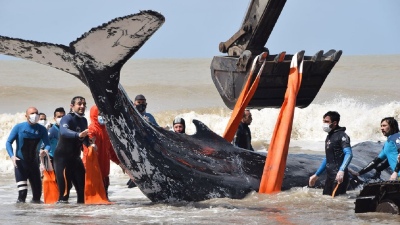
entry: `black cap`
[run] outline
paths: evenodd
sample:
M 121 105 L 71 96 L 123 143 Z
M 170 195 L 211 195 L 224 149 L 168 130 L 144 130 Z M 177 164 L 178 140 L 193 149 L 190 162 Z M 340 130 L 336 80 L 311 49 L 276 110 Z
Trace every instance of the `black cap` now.
M 183 124 L 181 125 L 185 126 L 185 120 L 184 119 L 180 117 L 176 117 L 173 122 L 173 125 L 178 124 Z
M 140 94 L 135 97 L 135 101 L 138 100 L 146 100 L 145 96 L 141 94 Z

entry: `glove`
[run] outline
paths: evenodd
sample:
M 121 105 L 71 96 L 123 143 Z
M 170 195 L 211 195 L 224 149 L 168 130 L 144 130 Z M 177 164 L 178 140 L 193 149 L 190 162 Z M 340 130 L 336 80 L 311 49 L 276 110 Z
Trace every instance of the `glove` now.
M 314 175 L 312 175 L 309 179 L 309 186 L 312 187 L 314 186 L 316 181 L 317 181 L 318 177 L 315 173 Z
M 41 149 L 39 155 L 41 157 L 43 157 L 47 155 L 48 154 L 48 150 L 44 149 Z
M 397 180 L 398 176 L 398 173 L 397 172 L 393 172 L 389 180 Z
M 98 151 L 96 150 L 98 149 L 96 143 L 95 145 L 94 143 L 90 145 L 94 151 Z
M 344 172 L 345 171 L 339 171 L 336 176 L 336 179 L 335 179 L 339 184 L 343 182 Z

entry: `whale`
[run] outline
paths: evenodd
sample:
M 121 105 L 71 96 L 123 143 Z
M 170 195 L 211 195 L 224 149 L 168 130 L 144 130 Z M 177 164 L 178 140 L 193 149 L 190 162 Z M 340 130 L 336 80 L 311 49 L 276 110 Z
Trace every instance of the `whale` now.
M 0 36 L 0 53 L 46 65 L 65 72 L 79 79 L 89 88 L 95 103 L 104 116 L 107 130 L 113 147 L 123 167 L 144 195 L 148 197 L 152 202 L 162 202 L 167 203 L 185 201 L 189 202 L 217 198 L 225 198 L 240 199 L 252 192 L 258 191 L 266 158 L 266 154 L 250 151 L 236 147 L 211 130 L 199 120 L 192 121 L 196 128 L 194 135 L 178 134 L 153 125 L 146 121 L 135 108 L 132 101 L 127 94 L 120 83 L 120 71 L 123 66 L 165 22 L 164 16 L 158 12 L 147 10 L 134 14 L 117 18 L 92 29 L 73 42 L 68 46 L 9 37 Z M 302 187 L 307 186 L 309 176 L 315 173 L 324 156 L 320 154 L 289 154 L 282 189 L 287 190 L 294 187 Z M 356 171 L 373 159 L 378 147 L 375 143 L 368 143 L 367 151 L 364 146 L 357 148 L 362 155 L 356 165 L 351 165 Z M 324 180 L 323 176 L 318 180 L 317 187 L 322 187 Z M 389 176 L 387 171 L 381 176 Z

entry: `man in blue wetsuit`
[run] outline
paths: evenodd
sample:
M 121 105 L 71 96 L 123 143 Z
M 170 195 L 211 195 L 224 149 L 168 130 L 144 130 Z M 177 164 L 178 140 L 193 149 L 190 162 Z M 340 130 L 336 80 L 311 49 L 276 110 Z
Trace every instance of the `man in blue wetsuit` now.
M 388 163 L 393 172 L 389 180 L 394 180 L 398 179 L 398 173 L 400 168 L 398 164 L 398 157 L 399 153 L 398 151 L 400 147 L 400 136 L 398 122 L 392 117 L 386 117 L 381 120 L 381 131 L 383 135 L 387 137 L 387 140 L 378 156 L 371 162 L 357 173 L 354 175 L 362 175 L 377 167 L 382 161 L 387 160 Z
M 54 153 L 54 165 L 58 188 L 60 193 L 58 203 L 64 203 L 68 202 L 70 190 L 73 184 L 76 190 L 78 203 L 84 203 L 85 170 L 80 156 L 83 148 L 82 144 L 89 145 L 88 132 L 88 124 L 84 115 L 86 107 L 85 97 L 77 96 L 71 100 L 71 111 L 60 120 L 60 134 L 58 143 Z
M 314 186 L 317 179 L 320 174 L 326 170 L 327 172 L 327 176 L 324 187 L 323 192 L 324 195 L 332 195 L 332 194 L 336 188 L 335 196 L 341 194 L 345 194 L 349 183 L 348 166 L 350 164 L 352 157 L 352 153 L 349 136 L 345 132 L 346 128 L 339 126 L 340 117 L 339 113 L 332 111 L 328 111 L 323 117 L 323 130 L 328 133 L 325 143 L 325 150 L 326 156 L 320 166 L 316 173 L 310 177 L 309 182 L 309 186 Z M 337 184 L 338 186 L 336 190 Z
M 45 127 L 40 125 L 37 123 L 39 119 L 38 110 L 34 107 L 29 107 L 26 111 L 27 122 L 23 122 L 16 125 L 12 130 L 6 142 L 6 148 L 9 155 L 12 160 L 15 167 L 15 176 L 19 193 L 17 203 L 23 203 L 26 201 L 27 193 L 27 180 L 29 179 L 33 195 L 31 203 L 40 203 L 42 188 L 37 154 L 37 150 L 40 140 L 44 143 L 44 149 L 39 153 L 43 156 L 44 151 L 50 151 L 50 146 L 47 131 Z M 17 140 L 15 152 L 13 148 L 12 143 Z
M 56 108 L 54 112 L 54 119 L 56 122 L 49 130 L 49 139 L 51 147 L 51 149 L 49 153 L 51 162 L 53 162 L 54 154 L 59 138 L 60 122 L 62 118 L 65 114 L 65 111 L 63 107 L 58 107 L 60 108 Z

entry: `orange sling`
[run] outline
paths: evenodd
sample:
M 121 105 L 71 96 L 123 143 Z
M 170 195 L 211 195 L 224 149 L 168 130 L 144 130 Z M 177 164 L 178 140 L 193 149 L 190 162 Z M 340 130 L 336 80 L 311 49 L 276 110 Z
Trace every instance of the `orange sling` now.
M 254 94 L 257 89 L 260 79 L 260 77 L 264 67 L 268 53 L 264 52 L 258 56 L 256 56 L 254 60 L 246 82 L 237 100 L 229 121 L 222 137 L 229 142 L 232 142 L 241 120 L 245 109 L 252 98 Z M 251 79 L 254 71 L 256 67 L 256 62 L 263 62 L 263 63 L 253 83 L 250 88 Z
M 98 160 L 97 154 L 91 146 L 87 148 L 84 144 L 84 153 L 86 153 L 84 157 L 84 162 L 86 171 L 85 176 L 85 188 L 84 192 L 85 200 L 85 204 L 112 204 L 108 200 L 106 194 L 102 177 Z
M 273 193 L 278 192 L 281 190 L 286 164 L 293 121 L 297 95 L 300 88 L 302 77 L 302 59 L 298 69 L 298 53 L 296 53 L 292 59 L 287 89 L 285 95 L 284 101 L 281 108 L 274 130 L 273 136 L 269 147 L 266 161 L 260 185 L 259 192 L 262 193 Z
M 43 189 L 44 203 L 47 204 L 53 204 L 57 202 L 59 197 L 59 192 L 58 187 L 56 181 L 56 179 L 52 164 L 51 165 L 50 157 L 46 151 L 47 156 L 46 154 L 47 167 L 44 162 L 44 157 L 40 157 L 41 165 L 42 170 L 43 168 L 43 177 L 42 181 L 43 185 Z

